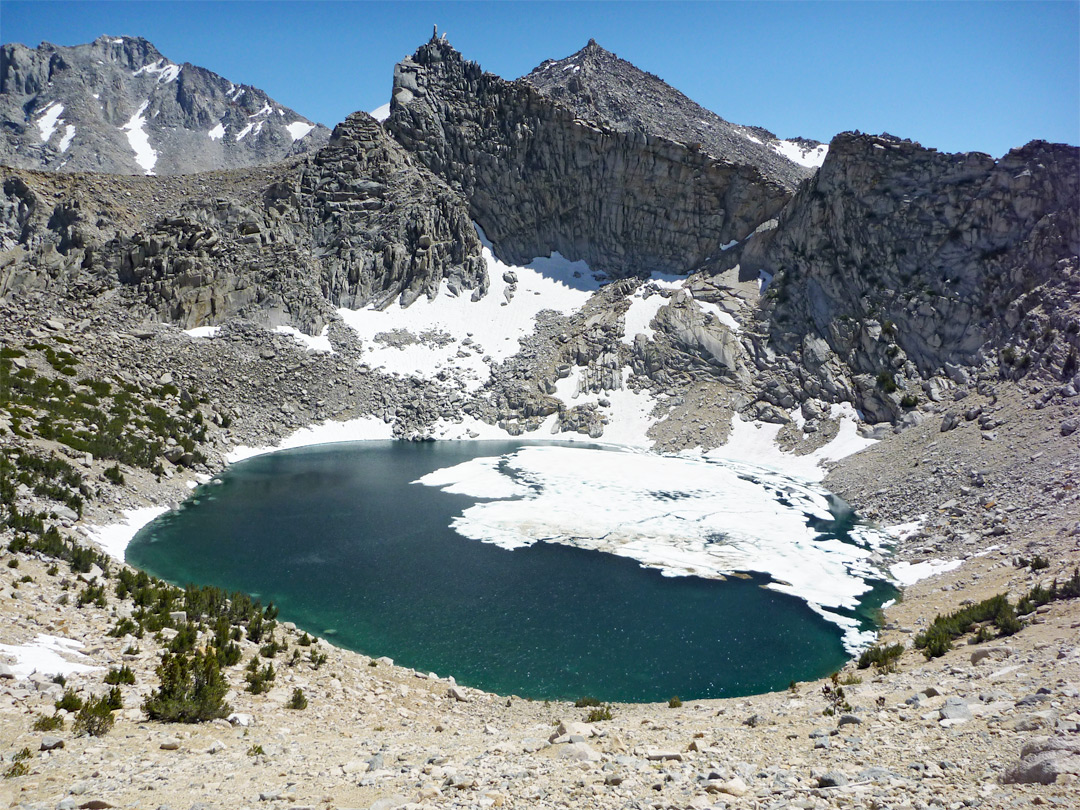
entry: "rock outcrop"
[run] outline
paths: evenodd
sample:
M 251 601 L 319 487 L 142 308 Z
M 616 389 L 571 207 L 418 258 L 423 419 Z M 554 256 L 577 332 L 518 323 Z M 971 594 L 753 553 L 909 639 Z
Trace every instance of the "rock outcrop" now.
M 5 181 L 0 211 L 0 292 L 45 288 L 61 295 L 93 296 L 121 284 L 135 306 L 145 307 L 157 318 L 186 328 L 217 324 L 238 314 L 271 326 L 290 324 L 312 334 L 323 327 L 336 307 L 386 306 L 398 297 L 405 306 L 421 295 L 434 296 L 444 281 L 449 291 L 482 293 L 487 285 L 480 244 L 463 202 L 437 178 L 414 161 L 365 113 L 356 113 L 336 129 L 330 144 L 312 156 L 272 167 L 176 178 L 106 178 L 15 172 Z M 126 197 L 114 206 L 101 206 L 119 188 Z
M 764 301 L 771 351 L 796 360 L 800 382 L 814 395 L 854 400 L 872 421 L 895 420 L 922 399 L 940 399 L 941 390 L 968 383 L 973 369 L 990 368 L 1007 377 L 1042 370 L 1054 379 L 1068 381 L 1077 373 L 1080 277 L 1080 149 L 1035 141 L 996 160 L 980 153 L 946 154 L 897 138 L 846 133 L 835 137 L 820 172 L 793 198 L 774 229 L 764 229 L 724 258 L 727 267 L 738 263 L 743 277 L 761 272 L 768 283 Z M 844 382 L 842 365 L 851 379 Z
M 686 143 L 580 116 L 523 80 L 508 82 L 467 61 L 445 41 L 433 38 L 395 68 L 391 113 L 387 124 L 396 139 L 432 170 L 466 195 L 473 218 L 482 226 L 502 259 L 519 264 L 556 251 L 571 259 L 586 259 L 592 268 L 617 277 L 651 272 L 688 273 L 777 214 L 790 197 L 790 184 L 765 173 L 757 164 L 707 153 L 698 142 Z
M 233 82 L 192 64 L 174 64 L 142 37 L 102 37 L 89 44 L 67 47 L 42 43 L 36 50 L 14 42 L 0 47 L 0 116 L 4 124 L 0 142 L 0 162 L 13 167 L 71 172 L 88 171 L 116 174 L 176 174 L 268 164 L 321 147 L 329 137 L 328 129 L 275 102 L 259 89 Z

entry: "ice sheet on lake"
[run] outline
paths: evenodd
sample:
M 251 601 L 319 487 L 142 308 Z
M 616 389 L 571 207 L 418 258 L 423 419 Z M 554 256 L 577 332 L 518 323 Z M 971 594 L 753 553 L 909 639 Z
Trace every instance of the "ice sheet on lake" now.
M 717 579 L 736 572 L 759 572 L 771 578 L 770 588 L 802 598 L 825 617 L 841 626 L 849 649 L 867 641 L 854 620 L 834 611 L 855 609 L 861 596 L 873 587 L 867 580 L 883 578 L 881 552 L 889 538 L 862 526 L 848 543 L 819 533 L 808 524 L 812 519 L 832 521 L 827 492 L 774 471 L 728 462 L 634 451 L 617 451 L 532 445 L 497 458 L 479 458 L 423 476 L 417 483 L 489 500 L 468 508 L 451 523 L 462 536 L 514 550 L 543 540 L 625 556 L 670 575 L 694 575 Z

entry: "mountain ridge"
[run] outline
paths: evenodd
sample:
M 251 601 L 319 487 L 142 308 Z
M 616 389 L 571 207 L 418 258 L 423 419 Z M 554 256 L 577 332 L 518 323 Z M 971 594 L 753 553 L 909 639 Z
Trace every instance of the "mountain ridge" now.
M 187 63 L 171 63 L 150 41 L 137 37 L 101 37 L 88 44 L 62 47 L 43 42 L 35 50 L 15 42 L 0 46 L 0 119 L 3 127 L 0 139 L 0 162 L 14 167 L 66 171 L 91 171 L 116 174 L 179 174 L 270 163 L 316 148 L 328 140 L 330 130 L 275 102 L 264 92 L 248 85 L 237 85 L 207 69 Z

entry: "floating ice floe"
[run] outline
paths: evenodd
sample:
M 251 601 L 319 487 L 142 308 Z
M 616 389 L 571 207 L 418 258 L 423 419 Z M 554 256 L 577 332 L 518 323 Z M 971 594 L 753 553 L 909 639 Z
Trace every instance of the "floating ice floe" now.
M 739 572 L 759 572 L 771 578 L 769 588 L 804 599 L 816 611 L 842 628 L 849 650 L 869 641 L 851 612 L 876 580 L 883 580 L 883 552 L 889 542 L 886 534 L 858 525 L 844 542 L 814 527 L 834 521 L 828 493 L 814 485 L 772 471 L 731 462 L 642 452 L 530 445 L 498 457 L 479 458 L 425 475 L 418 483 L 482 499 L 455 518 L 451 525 L 462 536 L 514 550 L 543 540 L 629 557 L 672 576 L 687 575 L 718 579 Z

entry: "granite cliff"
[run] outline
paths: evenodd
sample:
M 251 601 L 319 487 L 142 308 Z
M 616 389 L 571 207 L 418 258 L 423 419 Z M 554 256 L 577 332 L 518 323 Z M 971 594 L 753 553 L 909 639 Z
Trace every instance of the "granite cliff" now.
M 500 257 L 517 264 L 554 251 L 616 277 L 661 272 L 684 274 L 693 271 L 775 215 L 790 198 L 797 168 L 791 163 L 782 174 L 770 170 L 784 161 L 775 154 L 759 163 L 741 154 L 710 154 L 699 142 L 683 143 L 671 137 L 613 123 L 596 116 L 585 118 L 575 109 L 542 92 L 527 80 L 507 81 L 468 61 L 443 39 L 433 38 L 395 68 L 391 112 L 386 124 L 395 138 L 421 161 L 465 196 L 474 219 L 483 227 Z

